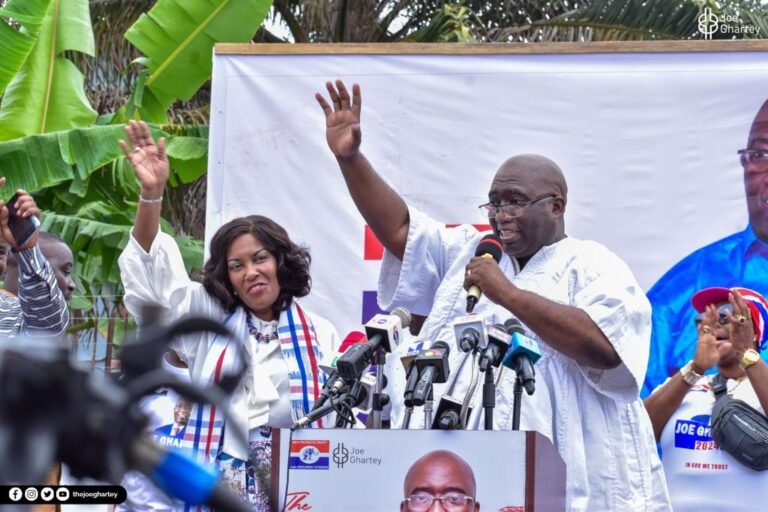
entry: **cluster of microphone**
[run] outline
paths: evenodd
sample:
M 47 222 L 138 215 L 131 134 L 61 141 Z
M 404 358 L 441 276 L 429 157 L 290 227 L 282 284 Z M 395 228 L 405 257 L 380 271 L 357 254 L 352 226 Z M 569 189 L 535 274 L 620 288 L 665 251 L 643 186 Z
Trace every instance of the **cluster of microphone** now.
M 403 329 L 407 329 L 411 321 L 411 314 L 404 308 L 397 308 L 389 314 L 376 314 L 365 326 L 365 332 L 352 332 L 343 341 L 338 352 L 320 363 L 320 367 L 328 376 L 323 388 L 310 413 L 293 424 L 291 430 L 304 427 L 333 412 L 337 412 L 336 427 L 351 426 L 356 422 L 352 409 L 372 410 L 374 414 L 374 426 L 380 428 L 380 415 L 383 408 L 389 401 L 389 396 L 382 392 L 387 383 L 383 371 L 384 358 L 403 338 Z
M 433 419 L 433 385 L 449 382 L 451 369 L 449 364 L 450 346 L 446 341 L 416 342 L 414 350 L 400 358 L 407 376 L 403 397 L 404 413 L 402 427 L 408 428 L 415 407 L 424 407 L 425 428 L 444 429 L 467 429 L 467 419 L 472 412 L 471 402 L 479 374 L 484 374 L 483 403 L 486 429 L 492 428 L 492 415 L 495 404 L 495 387 L 493 371 L 503 366 L 515 372 L 515 404 L 513 424 L 519 424 L 520 400 L 523 388 L 531 396 L 535 390 L 535 364 L 541 355 L 537 342 L 526 336 L 521 322 L 514 318 L 487 328 L 482 316 L 472 313 L 482 294 L 479 286 L 471 286 L 467 296 L 467 315 L 457 318 L 452 324 L 457 348 L 478 363 L 470 387 L 462 400 L 448 394 L 442 395 Z M 324 386 L 310 413 L 293 425 L 292 429 L 301 428 L 333 412 L 337 413 L 336 426 L 350 426 L 356 422 L 352 410 L 373 411 L 373 428 L 381 428 L 381 411 L 389 402 L 389 396 L 382 392 L 386 384 L 383 369 L 385 358 L 401 341 L 404 329 L 409 328 L 411 314 L 405 308 L 397 308 L 390 314 L 376 314 L 365 326 L 365 332 L 352 332 L 346 337 L 337 353 L 321 362 L 320 367 L 328 376 Z M 476 249 L 476 256 L 500 261 L 503 252 L 501 240 L 494 235 L 486 235 Z

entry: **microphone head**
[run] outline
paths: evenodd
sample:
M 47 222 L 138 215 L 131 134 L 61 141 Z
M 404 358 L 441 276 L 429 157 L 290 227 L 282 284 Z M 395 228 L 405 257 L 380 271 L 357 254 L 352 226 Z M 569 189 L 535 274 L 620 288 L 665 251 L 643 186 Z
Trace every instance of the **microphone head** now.
M 503 251 L 503 245 L 501 240 L 496 234 L 488 234 L 483 237 L 477 247 L 475 254 L 475 256 L 481 256 L 485 254 L 490 254 L 497 263 L 500 261 Z
M 411 322 L 412 318 L 411 313 L 407 309 L 402 307 L 398 307 L 393 310 L 390 314 L 399 318 L 403 329 L 408 328 Z
M 443 349 L 448 355 L 450 352 L 450 347 L 447 342 L 439 340 L 435 342 L 430 346 L 430 349 Z
M 504 322 L 503 328 L 506 332 L 511 335 L 515 333 L 523 334 L 524 336 L 525 332 L 521 322 L 515 318 L 511 318 Z

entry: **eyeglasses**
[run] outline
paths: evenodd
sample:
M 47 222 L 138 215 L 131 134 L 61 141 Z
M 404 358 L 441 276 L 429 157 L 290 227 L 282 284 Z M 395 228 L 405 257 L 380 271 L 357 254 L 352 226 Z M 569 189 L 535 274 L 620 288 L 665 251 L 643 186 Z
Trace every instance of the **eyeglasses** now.
M 499 213 L 503 213 L 505 217 L 511 219 L 516 218 L 521 216 L 524 208 L 531 206 L 539 202 L 551 198 L 559 197 L 555 194 L 548 194 L 526 202 L 518 203 L 513 203 L 505 205 L 495 204 L 492 201 L 479 206 L 480 210 L 486 210 L 488 218 L 494 217 Z
M 746 168 L 750 163 L 754 166 L 760 166 L 763 170 L 768 164 L 768 150 L 746 149 L 741 149 L 736 152 L 740 157 L 741 165 Z
M 423 512 L 428 510 L 432 507 L 435 500 L 439 500 L 446 511 L 451 512 L 462 512 L 468 504 L 475 501 L 472 497 L 459 493 L 449 493 L 442 496 L 434 496 L 430 494 L 422 493 L 418 493 L 405 498 L 408 508 L 412 512 Z
M 717 309 L 718 315 L 718 323 L 721 325 L 727 325 L 729 321 L 727 316 L 726 311 L 730 311 L 733 315 L 733 306 L 729 303 L 720 305 Z M 697 326 L 702 323 L 704 317 L 704 313 L 700 313 L 694 320 Z

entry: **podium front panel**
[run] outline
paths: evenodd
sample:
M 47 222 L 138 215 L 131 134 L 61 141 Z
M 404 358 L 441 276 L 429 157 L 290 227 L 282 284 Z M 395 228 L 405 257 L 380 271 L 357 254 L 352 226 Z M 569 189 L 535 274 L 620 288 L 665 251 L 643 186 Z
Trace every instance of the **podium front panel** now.
M 273 468 L 272 473 L 273 503 L 279 503 L 279 510 L 293 511 L 368 512 L 399 510 L 404 497 L 404 479 L 410 467 L 417 459 L 434 450 L 449 450 L 465 460 L 472 469 L 477 485 L 476 497 L 483 511 L 523 512 L 526 508 L 526 464 L 533 474 L 533 461 L 526 461 L 526 432 L 479 431 L 306 429 L 293 432 L 275 430 L 273 434 Z

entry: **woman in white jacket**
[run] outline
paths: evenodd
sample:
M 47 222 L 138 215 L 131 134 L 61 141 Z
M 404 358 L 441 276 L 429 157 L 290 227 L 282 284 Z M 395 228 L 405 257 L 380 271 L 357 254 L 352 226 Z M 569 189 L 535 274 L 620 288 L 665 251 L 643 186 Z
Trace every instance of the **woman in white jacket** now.
M 196 334 L 183 337 L 172 346 L 179 356 L 189 367 L 193 381 L 207 385 L 236 370 L 243 348 L 250 354 L 250 368 L 230 401 L 232 427 L 249 432 L 249 446 L 242 446 L 233 435 L 224 435 L 224 417 L 215 406 L 196 406 L 192 411 L 182 444 L 201 460 L 217 463 L 231 487 L 236 489 L 258 509 L 267 510 L 266 495 L 268 488 L 253 475 L 263 475 L 271 452 L 270 427 L 284 428 L 309 413 L 322 388 L 323 380 L 318 364 L 322 357 L 338 349 L 338 334 L 329 322 L 301 308 L 294 299 L 309 294 L 311 283 L 309 273 L 310 255 L 306 249 L 293 243 L 283 228 L 269 218 L 255 215 L 234 219 L 220 228 L 211 240 L 209 260 L 205 263 L 203 284 L 191 281 L 186 273 L 180 251 L 173 238 L 159 230 L 161 203 L 169 168 L 163 137 L 155 144 L 146 123 L 131 121 L 125 129 L 130 143 L 119 141 L 142 186 L 132 237 L 119 260 L 128 311 L 142 324 L 142 307 L 147 304 L 160 305 L 165 320 L 169 321 L 186 314 L 205 315 L 225 322 L 228 328 L 248 341 L 244 347 L 235 347 L 237 341 L 209 334 Z

